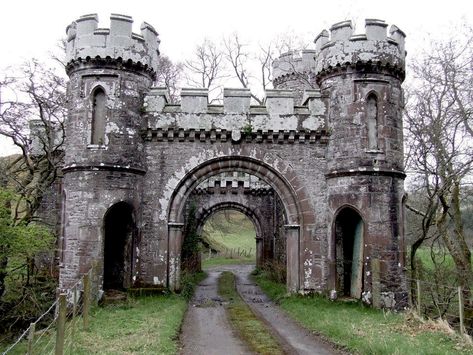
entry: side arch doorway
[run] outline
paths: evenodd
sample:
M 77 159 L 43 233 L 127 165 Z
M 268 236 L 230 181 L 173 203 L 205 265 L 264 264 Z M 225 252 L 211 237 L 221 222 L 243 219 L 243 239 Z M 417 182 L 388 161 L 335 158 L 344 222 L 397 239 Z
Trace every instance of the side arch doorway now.
M 104 217 L 103 229 L 104 235 L 104 252 L 103 289 L 108 290 L 113 289 L 118 290 L 122 290 L 131 286 L 134 235 L 135 229 L 133 207 L 125 202 L 119 202 L 109 208 Z
M 335 237 L 335 261 L 336 288 L 339 295 L 346 296 L 358 299 L 361 298 L 363 283 L 363 256 L 364 234 L 364 224 L 363 220 L 357 211 L 349 207 L 345 207 L 339 211 L 336 217 L 334 225 Z

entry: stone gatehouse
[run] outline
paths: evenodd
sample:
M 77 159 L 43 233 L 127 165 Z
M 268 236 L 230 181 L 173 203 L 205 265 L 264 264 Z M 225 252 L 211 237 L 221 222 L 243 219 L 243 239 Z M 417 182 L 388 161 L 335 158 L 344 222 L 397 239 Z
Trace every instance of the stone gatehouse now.
M 186 229 L 186 212 L 191 198 L 199 207 L 199 229 L 213 212 L 223 209 L 236 209 L 247 215 L 255 225 L 258 249 L 257 263 L 280 254 L 270 241 L 277 233 L 286 262 L 288 289 L 295 292 L 332 292 L 370 301 L 372 289 L 372 260 L 379 259 L 381 264 L 381 290 L 387 305 L 399 307 L 405 304 L 403 206 L 403 180 L 402 83 L 405 73 L 404 33 L 395 26 L 390 27 L 381 20 L 366 20 L 366 34 L 354 35 L 351 21 L 339 22 L 315 38 L 315 50 L 284 54 L 274 64 L 274 90 L 267 90 L 264 106 L 253 106 L 247 89 L 224 89 L 223 105 L 209 105 L 206 89 L 182 89 L 180 104 L 171 104 L 166 89 L 152 86 L 158 66 L 159 36 L 151 25 L 143 22 L 140 34 L 132 33 L 132 17 L 112 14 L 110 29 L 99 28 L 97 15 L 84 15 L 67 28 L 67 61 L 69 112 L 67 121 L 63 186 L 60 288 L 68 288 L 94 263 L 99 264 L 99 288 L 162 287 L 179 290 L 181 266 L 181 248 Z M 248 193 L 252 188 L 237 177 L 234 185 L 211 183 L 217 177 L 233 175 L 257 178 L 262 184 L 259 193 Z

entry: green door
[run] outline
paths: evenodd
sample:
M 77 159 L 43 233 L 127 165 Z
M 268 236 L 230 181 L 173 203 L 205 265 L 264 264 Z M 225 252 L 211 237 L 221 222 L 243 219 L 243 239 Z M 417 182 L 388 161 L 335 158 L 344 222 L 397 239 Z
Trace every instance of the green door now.
M 363 267 L 363 223 L 361 219 L 359 219 L 355 227 L 353 241 L 354 244 L 353 247 L 352 268 L 351 273 L 350 296 L 357 299 L 361 298 L 362 285 Z

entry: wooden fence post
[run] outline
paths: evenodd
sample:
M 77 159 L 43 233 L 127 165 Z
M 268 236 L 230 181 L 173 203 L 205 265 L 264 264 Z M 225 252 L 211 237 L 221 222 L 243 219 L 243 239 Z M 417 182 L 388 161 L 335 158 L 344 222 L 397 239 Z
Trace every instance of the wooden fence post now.
M 416 288 L 417 296 L 417 311 L 420 317 L 421 315 L 421 287 L 420 280 L 418 279 L 416 280 L 417 290 Z
M 84 285 L 83 292 L 83 329 L 87 331 L 89 326 L 89 322 L 90 302 L 90 277 L 89 273 L 88 273 L 83 276 L 83 287 Z
M 66 294 L 62 293 L 59 295 L 58 306 L 59 306 L 57 322 L 56 327 L 56 338 L 55 355 L 64 355 L 64 346 L 65 326 L 67 311 L 66 298 Z
M 462 288 L 461 286 L 458 286 L 458 296 L 459 308 L 460 326 L 460 334 L 463 335 L 464 335 L 464 304 Z
M 381 308 L 380 295 L 380 291 L 381 293 L 380 286 L 380 260 L 378 259 L 372 259 L 371 263 L 372 273 L 372 285 L 373 307 L 377 309 Z
M 71 323 L 71 336 L 70 353 L 73 354 L 74 352 L 74 345 L 75 331 L 77 312 L 77 302 L 78 304 L 77 295 L 77 286 L 75 286 L 72 291 L 73 291 L 73 298 L 72 296 L 73 302 L 72 316 Z
M 27 353 L 28 355 L 32 355 L 33 353 L 33 349 L 34 335 L 35 331 L 36 323 L 31 323 L 29 329 L 28 338 Z

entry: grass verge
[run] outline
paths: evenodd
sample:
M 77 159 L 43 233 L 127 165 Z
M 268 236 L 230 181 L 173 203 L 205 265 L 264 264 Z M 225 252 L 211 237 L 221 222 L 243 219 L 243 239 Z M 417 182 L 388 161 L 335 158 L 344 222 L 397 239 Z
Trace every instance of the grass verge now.
M 283 354 L 283 353 L 278 343 L 265 326 L 254 314 L 251 310 L 241 298 L 236 290 L 235 281 L 235 276 L 230 272 L 223 272 L 219 278 L 218 285 L 219 294 L 228 302 L 227 310 L 231 324 L 238 332 L 240 336 L 249 346 L 253 351 L 259 354 Z
M 288 295 L 284 285 L 268 280 L 263 273 L 253 277 L 268 296 L 279 303 L 280 307 L 304 326 L 352 352 L 364 354 L 472 354 L 473 348 L 465 340 L 454 334 L 444 324 L 437 322 L 424 322 L 418 319 L 411 314 L 400 314 L 372 309 L 357 303 L 333 302 L 321 296 L 312 296 Z
M 178 353 L 178 338 L 181 325 L 187 306 L 187 300 L 192 296 L 195 285 L 205 277 L 205 273 L 185 274 L 182 278 L 182 291 L 180 295 L 175 294 L 129 297 L 126 301 L 93 308 L 91 314 L 89 328 L 86 332 L 82 327 L 82 319 L 78 317 L 67 322 L 65 354 L 74 354 L 174 354 Z M 35 346 L 36 354 L 54 353 L 55 333 L 54 326 Z M 26 354 L 26 342 L 23 341 L 14 348 L 9 354 Z M 7 348 L 9 344 L 0 344 L 0 351 Z M 75 330 L 73 337 L 71 331 L 73 323 Z

